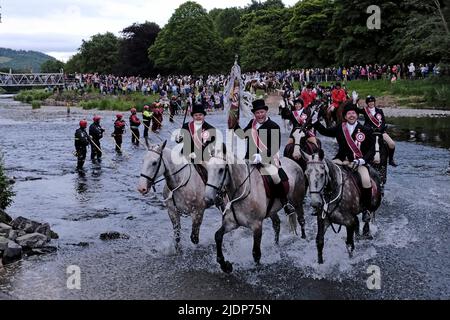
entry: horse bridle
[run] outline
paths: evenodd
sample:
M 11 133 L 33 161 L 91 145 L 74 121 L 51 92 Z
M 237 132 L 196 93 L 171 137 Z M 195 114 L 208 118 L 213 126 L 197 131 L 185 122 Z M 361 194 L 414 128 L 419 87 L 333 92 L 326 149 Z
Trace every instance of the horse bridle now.
M 313 194 L 320 194 L 323 199 L 322 193 L 328 183 L 328 178 L 329 180 L 328 174 L 329 173 L 325 172 L 325 179 L 324 183 L 320 189 L 320 190 L 316 191 L 318 190 L 313 191 L 310 184 L 310 193 Z M 308 160 L 307 165 L 312 164 L 321 164 L 325 166 L 327 165 L 320 161 L 309 161 Z
M 150 152 L 153 152 L 159 155 L 159 159 L 158 163 L 157 168 L 153 177 L 150 177 L 142 173 L 141 172 L 140 176 L 146 178 L 150 184 L 150 187 L 160 181 L 155 181 L 156 178 L 158 174 L 161 164 L 164 164 L 165 169 L 166 167 L 163 157 L 163 153 L 162 152 L 158 152 L 154 150 L 149 149 Z
M 222 195 L 224 191 L 225 179 L 226 181 L 227 174 L 229 174 L 229 165 L 230 164 L 226 163 L 225 168 L 225 172 L 222 179 L 221 183 L 218 185 L 220 186 L 216 186 L 209 183 L 206 183 L 206 186 L 208 186 L 212 188 L 217 191 L 218 196 Z

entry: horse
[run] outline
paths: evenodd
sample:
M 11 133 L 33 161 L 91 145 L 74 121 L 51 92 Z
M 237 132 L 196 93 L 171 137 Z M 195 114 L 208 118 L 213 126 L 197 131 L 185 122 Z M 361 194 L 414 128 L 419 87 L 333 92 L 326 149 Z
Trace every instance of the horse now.
M 252 79 L 254 80 L 249 80 L 245 85 L 245 90 L 253 94 L 256 94 L 256 92 L 258 89 L 263 90 L 266 95 L 268 91 L 268 87 L 267 84 L 257 79 Z
M 275 243 L 279 244 L 280 220 L 277 213 L 282 206 L 278 198 L 273 202 L 267 197 L 262 176 L 258 171 L 256 167 L 238 159 L 229 151 L 222 155 L 213 154 L 207 163 L 208 179 L 205 190 L 205 202 L 211 206 L 225 189 L 229 201 L 223 213 L 222 226 L 215 232 L 215 238 L 217 253 L 217 261 L 224 272 L 229 274 L 233 270 L 231 262 L 225 260 L 222 249 L 224 235 L 241 226 L 249 228 L 253 231 L 253 257 L 256 264 L 260 264 L 261 252 L 260 247 L 262 235 L 262 225 L 265 218 L 270 217 L 275 231 Z M 301 227 L 302 238 L 306 238 L 303 205 L 305 193 L 304 175 L 302 170 L 293 160 L 286 158 L 281 158 L 282 166 L 289 178 L 289 189 L 288 198 L 297 212 L 289 216 L 290 225 L 295 230 L 297 220 Z
M 168 210 L 168 214 L 173 226 L 175 245 L 176 252 L 179 252 L 181 248 L 180 243 L 180 231 L 181 227 L 180 220 L 181 215 L 191 216 L 192 220 L 192 230 L 190 238 L 193 244 L 198 244 L 200 228 L 203 218 L 204 210 L 208 207 L 204 200 L 204 196 L 205 184 L 192 163 L 180 155 L 181 163 L 175 163 L 172 157 L 173 153 L 171 149 L 166 147 L 167 140 L 161 145 L 148 145 L 148 151 L 144 157 L 143 165 L 138 184 L 138 191 L 143 195 L 147 194 L 151 188 L 158 182 L 166 179 L 166 185 L 164 186 L 163 193 Z M 156 180 L 163 175 L 164 177 L 160 180 Z
M 318 252 L 318 263 L 323 265 L 323 258 L 324 236 L 327 228 L 331 225 L 334 231 L 333 223 L 346 226 L 347 232 L 346 244 L 350 259 L 353 255 L 354 247 L 354 235 L 359 236 L 359 220 L 357 215 L 363 210 L 360 200 L 361 196 L 361 192 L 357 178 L 357 174 L 344 167 L 338 165 L 318 154 L 309 155 L 302 151 L 302 155 L 307 161 L 307 168 L 305 175 L 309 182 L 311 205 L 317 212 L 317 221 L 318 229 L 316 239 L 316 244 Z M 377 172 L 372 168 L 369 170 L 372 182 L 372 195 L 371 212 L 373 213 L 377 210 L 381 203 L 380 182 L 380 178 Z M 363 237 L 371 239 L 369 221 L 364 221 Z

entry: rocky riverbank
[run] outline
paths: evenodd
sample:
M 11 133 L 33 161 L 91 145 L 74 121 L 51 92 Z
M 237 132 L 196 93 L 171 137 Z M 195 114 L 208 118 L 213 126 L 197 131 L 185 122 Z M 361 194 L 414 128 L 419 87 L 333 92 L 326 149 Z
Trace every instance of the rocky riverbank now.
M 35 255 L 56 252 L 56 247 L 50 246 L 47 244 L 53 239 L 57 239 L 58 235 L 52 231 L 48 223 L 40 223 L 20 216 L 13 220 L 7 213 L 0 209 L 0 271 L 4 264 L 10 263 L 18 260 L 25 256 Z

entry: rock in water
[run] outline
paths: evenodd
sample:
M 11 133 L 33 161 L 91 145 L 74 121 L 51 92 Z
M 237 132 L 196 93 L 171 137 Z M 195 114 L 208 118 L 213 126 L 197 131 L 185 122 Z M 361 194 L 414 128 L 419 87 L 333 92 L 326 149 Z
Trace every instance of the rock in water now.
M 6 224 L 11 222 L 12 220 L 12 219 L 6 212 L 1 209 L 0 210 L 0 223 L 4 223 Z
M 0 236 L 7 238 L 8 238 L 11 232 L 13 231 L 11 226 L 8 225 L 0 222 Z
M 39 233 L 44 235 L 49 238 L 54 239 L 58 239 L 58 235 L 50 229 L 50 227 L 48 223 L 40 223 L 20 216 L 12 221 L 12 227 L 15 229 L 22 230 L 26 232 L 27 233 Z
M 43 247 L 45 243 L 50 239 L 45 236 L 45 235 L 38 233 L 34 233 L 30 234 L 27 234 L 23 236 L 17 238 L 16 241 L 20 246 L 28 248 L 38 248 Z
M 114 231 L 110 231 L 101 234 L 100 237 L 101 240 L 106 240 L 123 239 L 129 239 L 129 236 L 125 234 L 122 234 L 118 232 Z
M 12 241 L 9 241 L 6 249 L 3 254 L 3 262 L 7 263 L 20 259 L 22 255 L 22 247 L 16 243 Z

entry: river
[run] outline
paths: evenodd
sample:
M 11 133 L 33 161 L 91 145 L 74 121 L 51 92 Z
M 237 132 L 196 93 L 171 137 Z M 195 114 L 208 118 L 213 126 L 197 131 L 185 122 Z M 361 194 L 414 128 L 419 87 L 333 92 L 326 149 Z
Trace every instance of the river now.
M 374 240 L 357 241 L 354 257 L 349 259 L 345 246 L 345 231 L 335 235 L 330 228 L 326 235 L 323 265 L 318 265 L 315 243 L 315 221 L 307 200 L 305 207 L 307 214 L 307 239 L 303 240 L 289 233 L 287 221 L 283 221 L 279 248 L 274 245 L 270 220 L 264 223 L 261 266 L 255 267 L 251 253 L 252 239 L 250 231 L 242 228 L 224 236 L 224 254 L 235 266 L 231 275 L 223 274 L 216 262 L 214 233 L 220 226 L 221 217 L 218 209 L 207 209 L 201 229 L 199 246 L 190 243 L 190 218 L 182 218 L 182 253 L 178 255 L 174 252 L 172 229 L 160 192 L 162 183 L 149 196 L 141 196 L 136 189 L 145 148 L 131 147 L 129 132 L 124 139 L 124 157 L 115 156 L 111 133 L 114 112 L 99 112 L 107 132 L 102 142 L 105 153 L 101 166 L 85 163 L 86 173 L 83 177 L 75 173 L 76 159 L 73 155 L 73 135 L 81 117 L 91 118 L 94 112 L 73 108 L 69 116 L 63 107 L 45 107 L 37 110 L 4 97 L 0 102 L 0 144 L 8 176 L 16 177 L 14 202 L 7 211 L 13 218 L 20 215 L 39 221 L 49 222 L 60 238 L 51 242 L 58 247 L 57 253 L 30 257 L 6 266 L 0 277 L 0 291 L 15 299 L 317 299 L 450 299 L 450 229 L 448 224 L 450 209 L 450 176 L 446 173 L 450 157 L 448 132 L 441 135 L 437 144 L 419 140 L 410 141 L 409 131 L 426 132 L 430 137 L 436 133 L 397 122 L 398 140 L 396 157 L 400 166 L 389 170 L 384 200 L 372 228 Z M 72 264 L 81 269 L 81 289 L 69 289 L 67 269 Z M 367 284 L 369 266 L 379 266 L 381 277 L 381 289 L 369 290 Z M 131 238 L 109 241 L 99 240 L 99 234 L 111 230 L 127 234 Z M 223 114 L 207 115 L 207 121 L 222 129 L 227 125 Z M 333 157 L 337 145 L 333 140 L 322 137 L 327 157 Z M 160 136 L 169 139 L 171 131 L 177 127 L 166 121 Z M 449 117 L 440 119 L 444 124 L 444 131 L 450 127 Z M 279 116 L 273 114 L 272 119 L 279 121 Z

